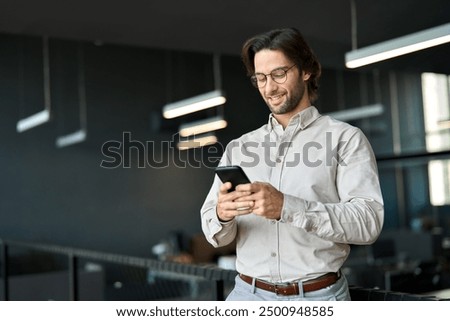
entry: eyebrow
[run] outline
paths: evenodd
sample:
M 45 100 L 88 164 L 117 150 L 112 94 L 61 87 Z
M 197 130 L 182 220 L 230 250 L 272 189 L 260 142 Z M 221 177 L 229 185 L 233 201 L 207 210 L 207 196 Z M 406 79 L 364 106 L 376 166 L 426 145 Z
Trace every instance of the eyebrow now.
M 274 71 L 281 69 L 285 69 L 290 67 L 287 66 L 282 66 L 275 68 L 270 71 L 269 74 L 273 72 Z M 255 74 L 265 74 L 261 72 L 256 72 L 255 70 Z

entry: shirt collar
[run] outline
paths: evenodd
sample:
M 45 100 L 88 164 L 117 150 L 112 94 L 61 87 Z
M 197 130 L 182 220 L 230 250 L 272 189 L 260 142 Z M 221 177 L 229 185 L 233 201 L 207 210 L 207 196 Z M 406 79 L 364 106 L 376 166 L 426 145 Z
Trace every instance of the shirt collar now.
M 311 124 L 317 119 L 322 116 L 321 115 L 315 106 L 311 106 L 295 114 L 290 120 L 288 126 L 298 125 L 299 128 L 303 130 Z M 274 130 L 275 127 L 281 126 L 272 114 L 270 114 L 268 124 L 270 130 Z

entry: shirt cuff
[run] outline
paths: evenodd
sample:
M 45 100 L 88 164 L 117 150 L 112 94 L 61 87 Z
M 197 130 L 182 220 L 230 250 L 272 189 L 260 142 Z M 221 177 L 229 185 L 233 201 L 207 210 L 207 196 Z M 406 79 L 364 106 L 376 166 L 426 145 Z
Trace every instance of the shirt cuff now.
M 289 195 L 284 194 L 284 201 L 280 221 L 284 223 L 291 224 L 297 227 L 302 228 L 309 232 L 315 230 L 315 223 L 307 213 L 307 202 L 303 199 Z
M 283 205 L 281 214 L 280 221 L 286 223 L 293 223 L 294 221 L 298 221 L 298 216 L 304 216 L 306 208 L 305 200 L 289 195 L 285 194 L 284 197 Z

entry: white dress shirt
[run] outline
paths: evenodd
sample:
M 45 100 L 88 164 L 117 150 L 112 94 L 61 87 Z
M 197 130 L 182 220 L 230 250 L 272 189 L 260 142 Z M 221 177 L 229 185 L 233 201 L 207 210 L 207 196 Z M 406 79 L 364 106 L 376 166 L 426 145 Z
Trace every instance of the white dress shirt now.
M 217 175 L 201 210 L 202 229 L 208 241 L 216 247 L 227 245 L 236 238 L 237 246 L 236 251 L 237 255 L 236 268 L 238 272 L 274 283 L 313 279 L 329 272 L 335 272 L 339 270 L 349 254 L 351 244 L 370 244 L 377 239 L 383 224 L 384 210 L 375 157 L 367 139 L 359 129 L 348 124 L 321 114 L 312 106 L 293 116 L 285 130 L 271 114 L 268 124 L 229 143 L 219 165 L 240 165 L 252 182 L 258 181 L 269 183 L 284 194 L 284 201 L 280 220 L 271 220 L 252 214 L 238 216 L 228 222 L 220 222 L 215 211 L 221 182 Z

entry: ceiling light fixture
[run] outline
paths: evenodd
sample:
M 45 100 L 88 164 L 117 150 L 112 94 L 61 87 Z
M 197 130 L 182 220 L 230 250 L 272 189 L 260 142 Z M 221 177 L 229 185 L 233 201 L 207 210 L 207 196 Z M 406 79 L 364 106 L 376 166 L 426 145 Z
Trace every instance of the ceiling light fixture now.
M 407 35 L 372 45 L 358 49 L 355 49 L 345 54 L 345 59 L 346 67 L 351 68 L 355 68 L 381 61 L 428 48 L 450 42 L 450 23 L 448 23 L 443 25 Z
M 80 128 L 77 130 L 71 133 L 57 137 L 56 142 L 56 146 L 59 148 L 65 147 L 71 145 L 85 141 L 87 138 L 87 103 L 86 99 L 85 76 L 85 70 L 84 53 L 83 44 L 79 42 L 77 49 L 78 60 L 77 61 L 78 73 L 77 71 L 78 85 L 78 92 L 79 114 Z
M 18 121 L 16 127 L 17 132 L 22 132 L 47 122 L 50 120 L 50 112 L 48 109 L 44 109 L 44 110 L 25 118 Z
M 205 146 L 214 144 L 218 142 L 218 141 L 217 137 L 213 134 L 209 133 L 208 134 L 196 136 L 192 139 L 188 139 L 180 140 L 177 144 L 178 149 L 182 150 L 186 150 L 194 148 L 197 148 Z
M 213 107 L 224 104 L 226 100 L 225 96 L 222 90 L 215 90 L 210 92 L 196 96 L 172 103 L 166 104 L 163 108 L 163 114 L 164 118 L 169 119 L 178 117 L 184 115 Z
M 450 129 L 450 119 L 443 119 L 445 120 L 440 120 L 437 122 L 439 127 L 442 129 Z
M 81 129 L 77 131 L 63 136 L 59 136 L 56 141 L 56 146 L 59 148 L 65 147 L 71 145 L 85 141 L 87 136 L 87 131 L 83 129 Z
M 184 124 L 180 126 L 179 131 L 180 136 L 186 137 L 216 130 L 222 129 L 227 126 L 227 121 L 221 116 L 212 117 L 205 119 L 196 121 Z
M 21 119 L 17 122 L 16 129 L 19 133 L 40 125 L 49 121 L 50 121 L 51 98 L 50 97 L 50 71 L 49 52 L 49 48 L 48 37 L 44 36 L 42 40 L 43 66 L 43 78 L 44 100 L 44 110 L 43 110 L 25 118 Z M 20 56 L 23 57 L 23 55 Z

